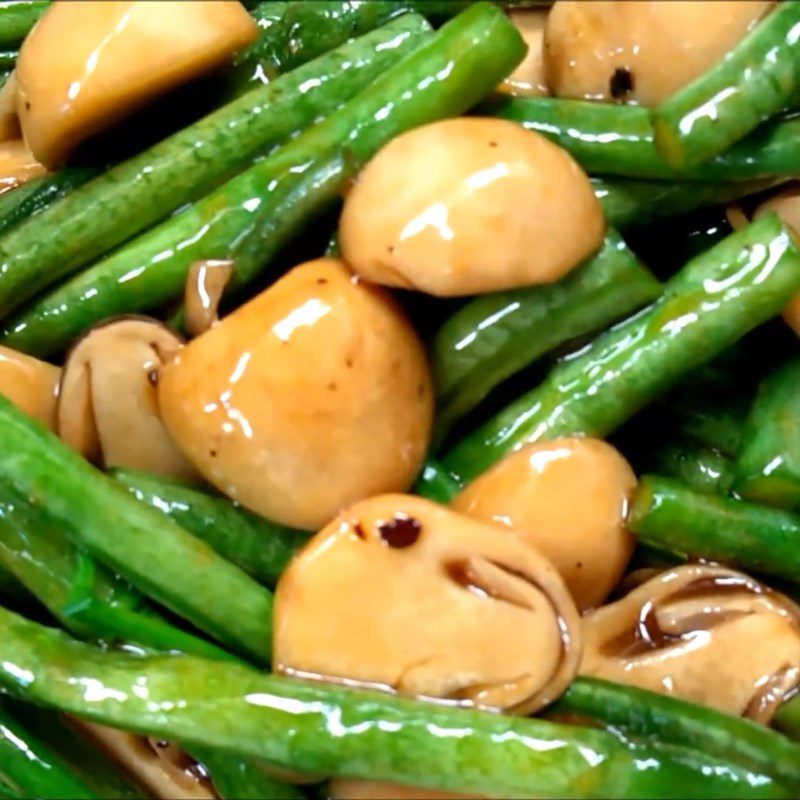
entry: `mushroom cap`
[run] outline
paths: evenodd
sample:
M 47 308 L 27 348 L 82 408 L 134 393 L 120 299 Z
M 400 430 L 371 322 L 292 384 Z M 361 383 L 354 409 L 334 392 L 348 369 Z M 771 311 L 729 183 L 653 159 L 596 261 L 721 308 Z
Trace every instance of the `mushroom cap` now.
M 58 433 L 63 440 L 91 460 L 102 461 L 103 465 L 131 468 L 183 478 L 196 478 L 196 472 L 173 442 L 161 421 L 156 388 L 160 366 L 174 357 L 182 345 L 181 340 L 161 323 L 147 317 L 112 319 L 93 328 L 79 340 L 67 356 L 61 380 L 58 409 Z
M 735 715 L 750 715 L 766 723 L 782 697 L 800 672 L 800 633 L 799 610 L 791 601 L 743 574 L 724 567 L 708 565 L 684 565 L 652 578 L 618 601 L 590 613 L 583 618 L 584 650 L 580 673 L 698 702 Z M 767 703 L 766 693 L 774 695 Z
M 0 392 L 26 413 L 52 429 L 55 424 L 59 382 L 61 375 L 60 368 L 0 345 Z
M 292 527 L 314 529 L 323 526 L 345 505 L 378 492 L 407 490 L 419 471 L 429 442 L 433 411 L 433 391 L 424 349 L 408 320 L 389 295 L 356 279 L 339 260 L 322 259 L 297 266 L 265 291 L 187 345 L 161 373 L 159 396 L 164 421 L 177 442 L 210 483 L 255 512 Z
M 444 296 L 468 295 L 556 281 L 600 247 L 605 227 L 603 212 L 585 173 L 567 152 L 538 134 L 507 120 L 466 116 L 425 125 L 392 139 L 366 166 L 345 201 L 340 221 L 339 238 L 342 255 L 355 272 L 371 282 Z
M 537 551 L 522 540 L 426 500 L 402 495 L 382 495 L 354 504 L 318 533 L 291 563 L 277 585 L 275 601 L 274 666 L 279 672 L 372 686 L 411 695 L 455 700 L 465 704 L 530 714 L 558 697 L 573 678 L 581 652 L 579 615 L 558 573 Z
M 469 516 L 513 530 L 549 559 L 562 576 L 579 609 L 583 610 L 600 605 L 621 580 L 636 542 L 625 526 L 628 504 L 637 484 L 635 474 L 623 456 L 612 446 L 601 440 L 590 438 L 566 438 L 529 445 L 509 455 L 465 488 L 452 502 L 452 507 Z

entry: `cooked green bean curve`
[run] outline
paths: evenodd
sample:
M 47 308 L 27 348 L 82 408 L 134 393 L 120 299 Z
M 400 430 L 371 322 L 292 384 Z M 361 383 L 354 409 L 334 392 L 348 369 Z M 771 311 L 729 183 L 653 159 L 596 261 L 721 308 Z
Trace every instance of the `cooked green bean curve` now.
M 19 44 L 50 5 L 49 0 L 6 0 L 0 4 L 0 47 L 9 47 Z
M 59 524 L 71 540 L 144 592 L 229 646 L 263 663 L 270 657 L 272 594 L 167 517 L 132 498 L 124 488 L 94 468 L 4 398 L 0 396 L 0 425 L 4 432 L 4 448 L 0 461 L 0 481 L 33 498 Z
M 139 657 L 103 652 L 0 609 L 0 622 L 5 654 L 0 667 L 0 682 L 9 692 L 21 698 L 126 729 L 260 757 L 277 766 L 305 772 L 382 780 L 400 780 L 437 789 L 520 797 L 567 796 L 638 798 L 661 797 L 790 797 L 789 790 L 765 775 L 687 748 L 627 742 L 603 731 L 430 704 L 385 694 L 322 685 L 262 674 L 250 669 L 188 657 Z M 88 699 L 81 679 L 93 681 L 98 690 Z M 134 691 L 134 686 L 146 687 L 148 692 Z
M 324 121 L 194 205 L 190 209 L 140 237 L 36 303 L 4 328 L 3 341 L 10 347 L 41 355 L 58 351 L 93 323 L 115 314 L 146 310 L 181 296 L 190 264 L 201 258 L 233 258 L 236 264 L 234 283 L 242 286 L 254 280 L 274 253 L 311 218 L 325 208 L 381 145 L 408 128 L 460 113 L 482 98 L 521 59 L 525 47 L 515 28 L 497 7 L 479 2 L 443 27 L 433 38 L 383 74 L 362 93 Z M 405 16 L 391 25 L 408 25 Z M 414 17 L 413 26 L 418 30 L 422 22 Z
M 656 147 L 666 162 L 677 167 L 691 166 L 703 162 L 727 149 L 773 115 L 792 105 L 800 87 L 800 62 L 796 45 L 800 21 L 800 3 L 791 1 L 782 3 L 713 68 L 654 109 L 652 116 Z
M 247 94 L 97 178 L 27 224 L 22 225 L 0 241 L 0 314 L 5 314 L 36 293 L 163 218 L 183 204 L 200 197 L 252 163 L 253 158 L 352 97 L 423 40 L 430 28 L 420 16 L 406 16 L 380 31 L 333 52 L 264 87 Z M 162 248 L 180 248 L 186 237 L 186 226 L 197 219 L 186 213 L 167 221 L 156 238 Z M 223 204 L 229 190 L 223 187 L 219 195 L 211 195 L 205 206 L 208 222 L 235 212 L 233 196 Z M 147 262 L 132 261 L 135 253 L 123 248 L 116 260 L 130 258 L 122 278 Z M 196 236 L 203 226 L 199 224 L 192 234 Z M 248 215 L 256 213 L 251 202 Z
M 522 397 L 457 444 L 443 459 L 444 466 L 461 482 L 474 478 L 505 455 L 526 442 L 570 434 L 606 435 L 657 395 L 674 385 L 687 371 L 707 361 L 756 326 L 775 314 L 800 287 L 800 250 L 775 216 L 768 215 L 694 259 L 666 284 L 664 295 L 650 308 L 596 339 L 588 348 L 557 366 L 541 386 Z
M 231 504 L 228 500 L 200 492 L 185 485 L 156 476 L 127 470 L 114 470 L 110 473 L 138 500 L 167 515 L 184 528 L 207 543 L 218 553 L 257 579 L 268 584 L 275 583 L 294 554 L 308 539 L 308 533 L 272 523 Z
M 660 474 L 678 479 L 696 491 L 725 495 L 729 492 L 733 479 L 733 464 L 731 460 L 716 450 L 689 442 L 675 441 L 656 450 L 651 457 L 650 469 Z
M 662 287 L 642 265 L 617 233 L 613 230 L 607 233 L 602 249 L 577 270 L 557 283 L 497 293 L 475 298 L 448 319 L 431 342 L 432 360 L 437 392 L 437 424 L 440 437 L 444 435 L 453 422 L 476 406 L 494 387 L 545 353 L 570 340 L 603 328 L 656 299 Z
M 764 379 L 759 388 L 755 402 L 745 425 L 734 468 L 733 491 L 745 499 L 785 508 L 792 508 L 800 504 L 800 430 L 797 416 L 800 409 L 800 360 L 793 359 Z
M 645 476 L 640 482 L 628 519 L 629 526 L 644 543 L 682 555 L 705 558 L 800 582 L 800 558 L 797 551 L 800 538 L 800 518 L 790 512 L 729 498 L 718 497 L 694 491 L 678 481 L 658 476 Z

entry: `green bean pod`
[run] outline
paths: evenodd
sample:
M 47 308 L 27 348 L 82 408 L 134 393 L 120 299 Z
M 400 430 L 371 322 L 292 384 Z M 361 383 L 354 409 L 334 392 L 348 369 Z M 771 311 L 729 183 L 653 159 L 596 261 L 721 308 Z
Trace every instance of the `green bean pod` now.
M 758 572 L 800 582 L 800 518 L 787 511 L 694 491 L 678 481 L 658 476 L 646 476 L 641 479 L 629 513 L 628 526 L 646 544 L 684 556 L 701 557 Z
M 226 498 L 216 497 L 162 477 L 135 471 L 116 469 L 109 473 L 141 502 L 167 515 L 184 528 L 211 546 L 216 552 L 260 581 L 274 585 L 293 556 L 309 538 L 309 534 L 264 519 L 247 511 Z
M 737 494 L 748 500 L 791 509 L 800 504 L 800 360 L 794 358 L 763 380 L 744 428 L 741 444 L 735 462 L 733 488 Z
M 164 515 L 134 499 L 122 486 L 101 472 L 0 395 L 0 427 L 3 431 L 3 447 L 0 453 L 0 484 L 4 483 L 45 510 L 74 544 L 127 580 L 140 590 L 235 650 L 266 664 L 271 651 L 272 599 L 270 592 Z
M 696 491 L 723 495 L 727 494 L 733 481 L 733 462 L 718 451 L 689 442 L 678 441 L 659 448 L 651 455 L 650 470 L 681 481 Z
M 732 761 L 757 773 L 767 774 L 795 792 L 800 791 L 800 747 L 792 741 L 755 722 L 726 714 L 708 707 L 641 689 L 592 678 L 577 677 L 551 710 L 576 714 L 596 719 L 605 724 L 623 729 L 626 733 L 654 738 L 658 741 L 695 748 L 716 757 Z
M 454 447 L 441 461 L 448 470 L 462 482 L 476 477 L 508 453 L 528 442 L 578 433 L 603 437 L 678 381 L 686 372 L 708 361 L 753 328 L 776 314 L 800 287 L 800 251 L 791 235 L 775 216 L 767 215 L 694 259 L 666 284 L 664 294 L 654 305 L 596 339 L 590 346 L 555 367 L 543 384 L 511 404 Z
M 656 146 L 663 159 L 674 167 L 683 168 L 704 162 L 727 149 L 773 115 L 792 105 L 800 90 L 800 57 L 797 46 L 797 39 L 800 32 L 800 3 L 792 0 L 780 4 L 728 54 L 706 73 L 670 97 L 651 112 Z
M 317 774 L 400 782 L 435 789 L 512 797 L 657 798 L 763 798 L 788 796 L 788 790 L 765 775 L 684 747 L 627 741 L 602 730 L 557 724 L 540 719 L 512 717 L 322 683 L 305 682 L 186 656 L 133 657 L 127 654 L 103 652 L 0 609 L 0 630 L 5 654 L 0 665 L 0 682 L 6 690 L 24 699 L 121 728 L 173 740 L 258 757 L 282 768 Z M 89 700 L 83 682 L 89 678 L 97 689 Z
M 21 225 L 0 240 L 0 314 L 7 314 L 28 298 L 160 220 L 185 203 L 196 200 L 248 166 L 256 156 L 339 107 L 417 45 L 430 29 L 422 17 L 406 17 L 358 42 L 354 42 L 228 104 L 105 173 L 27 223 Z M 163 223 L 172 238 L 161 237 L 162 244 L 179 248 L 184 243 L 186 223 L 193 218 L 184 213 Z M 227 189 L 212 195 L 205 206 L 207 217 L 225 216 Z M 128 265 L 128 273 L 144 261 Z
M 190 265 L 199 259 L 226 258 L 235 260 L 233 288 L 245 286 L 258 276 L 280 248 L 314 216 L 332 204 L 361 167 L 383 144 L 411 127 L 461 113 L 483 97 L 522 57 L 525 47 L 515 27 L 497 6 L 478 2 L 443 27 L 436 35 L 379 77 L 366 90 L 323 121 L 203 199 L 188 210 L 143 235 L 38 302 L 4 328 L 4 342 L 13 348 L 41 355 L 61 349 L 92 324 L 113 315 L 151 309 L 181 296 Z M 409 25 L 403 17 L 390 25 Z
M 49 0 L 6 0 L 0 3 L 0 47 L 6 48 L 18 46 L 50 5 Z

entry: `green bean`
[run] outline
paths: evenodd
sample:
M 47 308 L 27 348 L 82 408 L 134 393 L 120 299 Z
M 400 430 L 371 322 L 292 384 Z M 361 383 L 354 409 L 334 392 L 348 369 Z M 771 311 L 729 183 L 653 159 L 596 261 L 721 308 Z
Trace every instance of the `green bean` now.
M 6 48 L 19 45 L 34 25 L 50 5 L 49 0 L 6 0 L 0 3 L 0 47 Z
M 139 589 L 230 647 L 263 663 L 270 657 L 272 598 L 268 591 L 164 515 L 140 503 L 120 485 L 96 469 L 49 432 L 0 395 L 0 427 L 3 431 L 3 447 L 0 451 L 0 484 L 5 483 L 41 506 L 74 543 Z
M 732 761 L 757 773 L 766 774 L 796 792 L 800 790 L 800 747 L 790 740 L 757 723 L 729 715 L 708 707 L 629 686 L 620 685 L 592 678 L 580 677 L 574 680 L 552 710 L 556 712 L 574 713 L 596 719 L 607 725 L 621 728 L 627 733 L 654 738 L 658 741 L 691 747 L 719 758 Z
M 651 180 L 716 182 L 752 180 L 800 174 L 800 119 L 796 116 L 771 120 L 726 151 L 695 167 L 682 170 L 671 166 L 662 159 L 655 147 L 653 130 L 648 109 L 637 106 L 599 103 L 588 101 L 546 98 L 516 98 L 499 96 L 486 108 L 495 116 L 517 122 L 551 140 L 569 152 L 587 172 Z
M 61 349 L 92 324 L 114 314 L 150 309 L 181 296 L 190 265 L 198 259 L 231 258 L 237 263 L 232 288 L 245 286 L 257 277 L 284 243 L 308 224 L 310 218 L 335 202 L 344 186 L 382 145 L 409 128 L 463 112 L 492 89 L 523 55 L 524 45 L 514 26 L 496 6 L 478 2 L 446 25 L 427 42 L 374 81 L 365 91 L 322 122 L 196 204 L 187 211 L 148 232 L 38 302 L 4 329 L 4 343 L 14 348 L 41 355 Z M 392 25 L 405 24 L 402 17 Z
M 781 705 L 773 716 L 772 725 L 779 730 L 796 741 L 800 740 L 800 697 L 795 696 Z
M 658 476 L 645 476 L 640 481 L 628 518 L 628 526 L 645 543 L 684 556 L 701 557 L 751 570 L 800 582 L 800 518 L 790 512 L 694 491 L 680 482 Z
M 800 3 L 791 0 L 780 4 L 724 58 L 702 76 L 670 97 L 652 111 L 652 119 L 656 146 L 663 159 L 670 165 L 681 168 L 704 162 L 727 149 L 763 122 L 792 104 L 800 89 L 800 58 L 797 54 L 797 39 L 800 28 Z
M 684 747 L 630 742 L 604 731 L 423 702 L 394 695 L 267 675 L 237 664 L 224 665 L 188 656 L 133 657 L 127 654 L 103 652 L 0 609 L 0 638 L 3 642 L 0 682 L 6 690 L 24 699 L 86 717 L 94 721 L 172 740 L 258 757 L 280 767 L 302 772 L 407 783 L 437 789 L 513 797 L 614 797 L 619 798 L 782 797 L 788 792 L 768 777 Z M 86 680 L 96 689 L 87 697 Z
M 83 784 L 68 768 L 59 755 L 27 730 L 0 703 L 0 775 L 9 786 L 23 796 L 57 800 L 65 798 L 88 799 L 100 797 Z
M 460 442 L 442 460 L 445 467 L 462 481 L 471 480 L 508 453 L 527 442 L 579 433 L 604 437 L 649 402 L 676 383 L 686 372 L 708 361 L 753 328 L 777 313 L 800 287 L 800 252 L 792 237 L 775 216 L 766 216 L 691 261 L 666 284 L 664 295 L 648 309 L 596 339 L 589 347 L 555 367 L 542 385 L 520 398 Z
M 440 440 L 454 422 L 472 409 L 496 386 L 544 354 L 569 340 L 601 329 L 652 301 L 659 295 L 662 287 L 641 264 L 619 235 L 612 229 L 607 234 L 601 250 L 573 272 L 556 283 L 491 294 L 473 299 L 447 320 L 432 341 L 431 352 L 437 395 L 437 427 Z
M 671 443 L 657 449 L 651 456 L 649 468 L 658 473 L 681 481 L 696 491 L 724 495 L 729 492 L 733 478 L 733 464 L 730 459 L 715 450 L 684 441 Z
M 793 508 L 800 504 L 800 386 L 800 360 L 794 358 L 763 380 L 743 430 L 742 441 L 735 463 L 733 488 L 736 493 L 745 499 L 785 508 Z
M 421 17 L 407 17 L 357 42 L 352 43 L 232 102 L 103 174 L 32 220 L 16 228 L 0 240 L 0 315 L 8 313 L 39 291 L 164 218 L 183 204 L 199 198 L 251 164 L 254 158 L 321 116 L 329 113 L 356 94 L 421 41 L 430 28 Z M 185 213 L 164 222 L 168 231 L 178 230 L 176 246 L 183 240 L 183 221 L 189 218 Z M 216 215 L 226 215 L 214 193 L 205 207 Z M 137 269 L 138 262 L 128 265 L 126 272 Z
M 433 501 L 443 504 L 448 504 L 459 491 L 461 486 L 439 462 L 429 456 L 413 489 L 414 493 Z
M 227 499 L 206 494 L 180 483 L 140 472 L 116 469 L 109 473 L 140 501 L 156 509 L 211 546 L 216 552 L 262 582 L 274 585 L 293 555 L 305 544 L 309 537 L 308 533 L 286 527 L 254 515 Z

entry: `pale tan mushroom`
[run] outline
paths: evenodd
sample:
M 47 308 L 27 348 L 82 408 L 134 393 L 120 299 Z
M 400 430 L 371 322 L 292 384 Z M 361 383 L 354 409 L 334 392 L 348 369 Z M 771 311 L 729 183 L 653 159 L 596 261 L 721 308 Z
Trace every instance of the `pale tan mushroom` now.
M 58 390 L 61 373 L 60 368 L 0 345 L 0 392 L 22 410 L 51 429 L 55 427 Z
M 551 9 L 546 26 L 544 53 L 546 81 L 554 96 L 632 102 L 648 106 L 656 105 L 699 76 L 725 56 L 774 6 L 774 0 L 674 0 L 670 2 L 659 0 L 558 0 Z
M 639 586 L 620 600 L 588 614 L 583 620 L 584 652 L 580 673 L 630 685 L 704 704 L 735 715 L 745 715 L 766 723 L 787 693 L 795 687 L 800 673 L 800 627 L 796 605 L 743 574 L 721 566 L 686 565 L 669 570 Z
M 328 793 L 330 800 L 465 800 L 478 797 L 474 795 L 458 794 L 435 790 L 376 781 L 341 778 L 335 778 L 328 782 Z
M 217 800 L 218 796 L 203 767 L 183 750 L 175 745 L 71 717 L 69 723 L 104 751 L 122 767 L 134 780 L 155 797 L 165 800 Z
M 545 27 L 548 13 L 548 9 L 521 9 L 512 11 L 508 14 L 522 36 L 528 48 L 525 58 L 505 80 L 498 87 L 498 91 L 515 96 L 543 96 L 549 94 L 546 83 L 543 52 Z
M 534 132 L 507 120 L 466 116 L 437 122 L 415 129 L 391 140 L 366 166 L 345 201 L 338 232 L 342 256 L 355 272 L 371 282 L 443 296 L 467 295 L 557 281 L 600 247 L 605 227 L 603 212 L 586 175 L 566 151 Z
M 636 486 L 636 477 L 628 463 L 616 449 L 601 440 L 589 438 L 570 438 L 530 445 L 508 456 L 465 488 L 451 503 L 460 512 L 514 531 L 542 553 L 560 573 L 581 611 L 601 604 L 622 578 L 633 551 L 634 539 L 626 529 L 625 522 L 629 500 Z
M 61 381 L 57 416 L 59 437 L 90 460 L 100 462 L 107 467 L 116 466 L 142 470 L 187 479 L 197 478 L 197 473 L 172 441 L 160 418 L 156 387 L 160 367 L 175 356 L 181 346 L 181 340 L 160 322 L 147 318 L 121 318 L 96 326 L 78 342 L 67 357 Z
M 258 36 L 258 27 L 241 3 L 215 0 L 195 1 L 130 1 L 106 0 L 102 2 L 72 0 L 54 2 L 25 40 L 17 62 L 18 99 L 17 108 L 25 139 L 37 159 L 50 168 L 60 165 L 75 146 L 156 97 L 229 61 L 235 52 L 250 44 Z
M 422 463 L 430 439 L 434 393 L 423 347 L 406 316 L 387 293 L 357 280 L 339 260 L 322 259 L 301 265 L 187 345 L 173 361 L 162 369 L 159 390 L 161 413 L 170 434 L 208 481 L 253 511 L 293 527 L 316 529 L 327 523 L 343 506 L 374 493 L 409 489 Z
M 198 336 L 218 322 L 218 308 L 224 291 L 233 274 L 234 262 L 230 260 L 202 260 L 191 265 L 187 278 L 184 295 L 185 323 L 186 332 L 193 337 Z
M 405 495 L 381 495 L 352 505 L 315 536 L 291 563 L 277 585 L 275 600 L 274 666 L 278 672 L 376 687 L 415 696 L 455 700 L 467 705 L 509 710 L 521 714 L 532 713 L 557 698 L 574 678 L 581 651 L 579 613 L 555 568 L 525 541 L 426 500 Z

